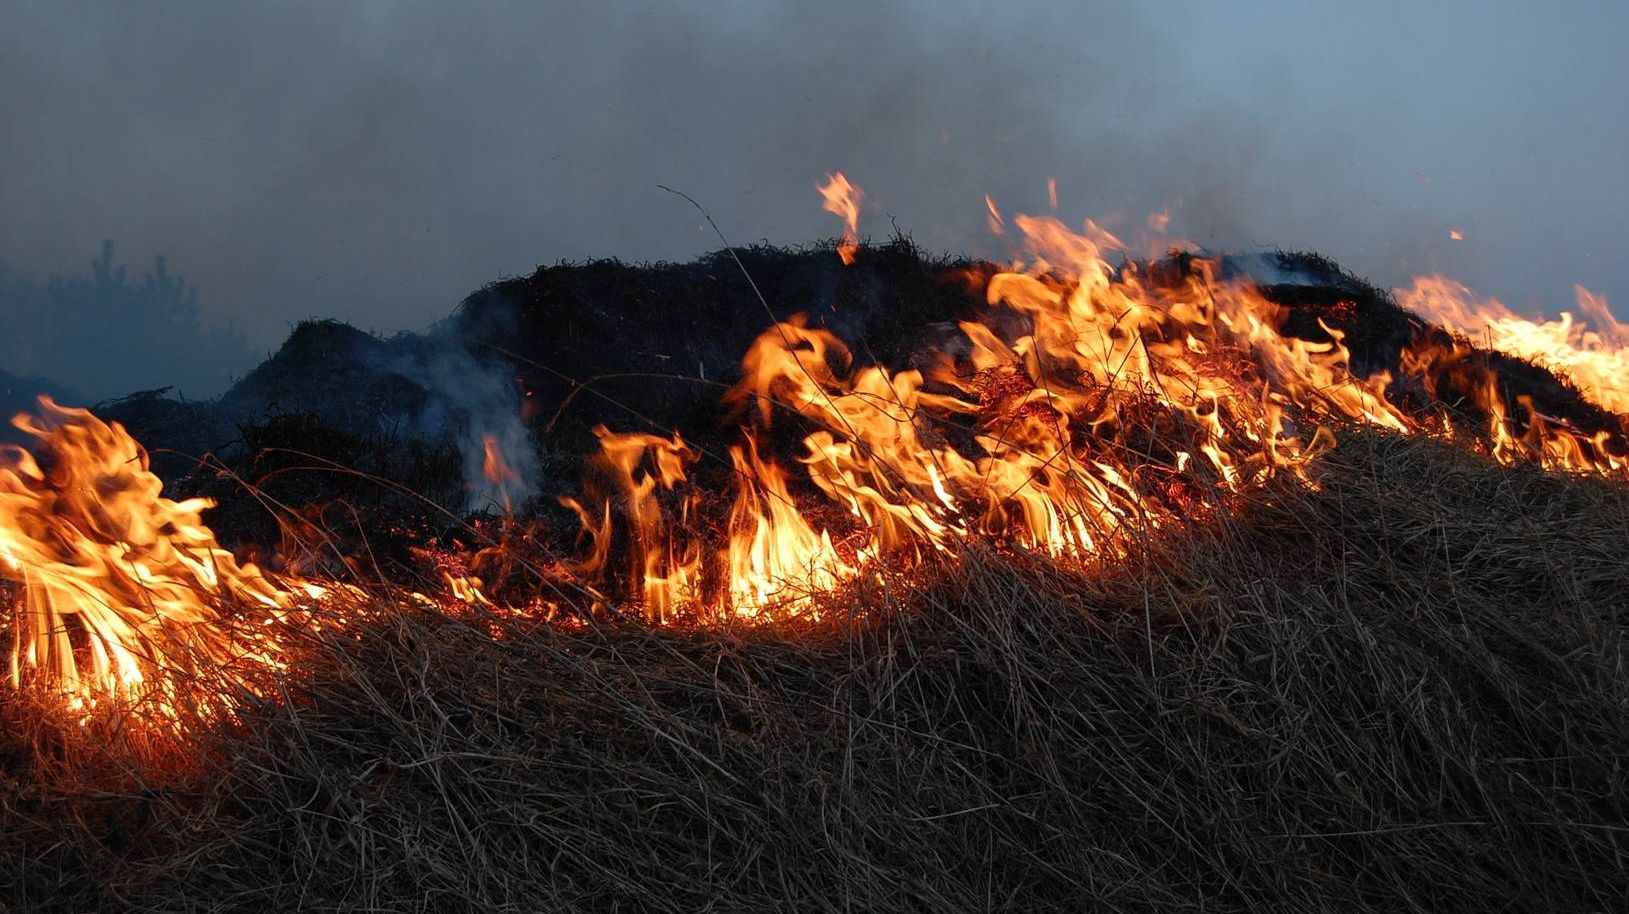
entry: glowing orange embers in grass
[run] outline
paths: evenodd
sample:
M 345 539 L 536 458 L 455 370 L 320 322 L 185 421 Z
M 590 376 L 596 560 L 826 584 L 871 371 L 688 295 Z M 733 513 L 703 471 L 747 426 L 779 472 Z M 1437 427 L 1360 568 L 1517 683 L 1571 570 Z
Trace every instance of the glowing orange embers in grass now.
M 10 679 L 14 686 L 38 678 L 64 694 L 71 708 L 88 708 L 102 697 L 154 700 L 161 712 L 173 714 L 179 679 L 195 672 L 244 662 L 276 664 L 276 648 L 255 631 L 256 624 L 294 598 L 251 565 L 240 565 L 199 519 L 208 499 L 174 501 L 160 496 L 161 481 L 148 470 L 146 452 L 118 424 L 106 424 L 85 410 L 63 408 L 42 397 L 40 417 L 18 416 L 13 423 L 36 440 L 36 454 L 10 445 L 0 451 L 0 575 L 21 585 L 10 648 Z M 254 610 L 246 625 L 227 625 L 225 606 Z

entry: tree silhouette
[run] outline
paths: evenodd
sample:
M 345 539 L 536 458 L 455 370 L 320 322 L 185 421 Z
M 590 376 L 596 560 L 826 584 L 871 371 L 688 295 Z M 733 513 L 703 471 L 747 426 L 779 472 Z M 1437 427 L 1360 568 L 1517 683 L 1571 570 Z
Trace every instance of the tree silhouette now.
M 125 266 L 116 262 L 113 241 L 104 241 L 98 256 L 90 262 L 89 276 L 52 276 L 43 284 L 0 263 L 0 320 L 7 332 L 0 335 L 0 367 L 17 374 L 42 376 L 96 398 L 116 396 L 142 389 L 170 386 L 191 398 L 217 395 L 233 377 L 251 367 L 252 356 L 244 338 L 232 328 L 210 325 L 201 320 L 196 288 L 171 271 L 164 256 L 156 256 L 152 269 L 133 282 Z

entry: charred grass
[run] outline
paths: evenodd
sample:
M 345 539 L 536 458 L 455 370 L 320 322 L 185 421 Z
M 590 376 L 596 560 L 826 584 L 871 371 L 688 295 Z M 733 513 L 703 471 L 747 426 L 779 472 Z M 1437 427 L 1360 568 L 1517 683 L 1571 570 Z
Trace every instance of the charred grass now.
M 982 553 L 844 593 L 824 623 L 705 631 L 608 622 L 576 629 L 516 619 L 456 619 L 405 607 L 318 641 L 275 700 L 248 707 L 236 725 L 203 731 L 166 764 L 151 752 L 107 751 L 88 734 L 54 732 L 19 698 L 5 703 L 0 752 L 0 906 L 17 910 L 268 911 L 592 910 L 597 911 L 1371 911 L 1618 910 L 1629 890 L 1629 685 L 1626 669 L 1629 495 L 1623 486 L 1495 466 L 1440 443 L 1353 432 L 1324 460 L 1319 491 L 1274 484 L 1225 521 L 1166 534 L 1112 569 L 1083 573 L 1029 556 Z

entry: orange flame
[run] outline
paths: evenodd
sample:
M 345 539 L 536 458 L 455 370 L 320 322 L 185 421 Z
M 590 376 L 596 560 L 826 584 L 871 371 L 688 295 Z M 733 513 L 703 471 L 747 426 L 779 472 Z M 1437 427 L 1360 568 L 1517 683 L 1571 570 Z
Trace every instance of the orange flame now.
M 593 464 L 600 476 L 610 483 L 611 489 L 601 497 L 599 510 L 593 513 L 575 498 L 562 498 L 562 503 L 576 512 L 592 545 L 589 555 L 578 566 L 579 573 L 587 577 L 604 577 L 614 545 L 613 502 L 621 502 L 630 533 L 629 564 L 631 577 L 641 583 L 646 616 L 654 622 L 668 621 L 676 607 L 697 603 L 700 562 L 699 543 L 676 544 L 673 532 L 674 525 L 658 494 L 672 491 L 687 479 L 686 467 L 698 457 L 676 433 L 669 439 L 641 433 L 613 433 L 601 425 L 594 430 L 602 447 Z M 682 500 L 678 522 L 682 527 L 695 505 L 694 493 Z M 654 463 L 655 475 L 646 467 Z
M 962 323 L 961 339 L 920 370 L 891 372 L 879 366 L 856 367 L 844 342 L 800 317 L 772 326 L 758 337 L 743 359 L 743 378 L 726 397 L 746 414 L 745 446 L 730 450 L 736 490 L 719 564 L 698 561 L 697 532 L 660 510 L 656 494 L 686 481 L 682 464 L 658 477 L 633 470 L 646 453 L 677 455 L 682 441 L 601 431 L 601 466 L 617 466 L 616 500 L 625 506 L 633 579 L 646 581 L 646 612 L 657 619 L 682 603 L 705 615 L 810 611 L 816 595 L 855 578 L 862 563 L 887 553 L 908 563 L 929 553 L 952 553 L 956 539 L 972 535 L 992 537 L 1062 556 L 1118 555 L 1129 531 L 1154 528 L 1281 471 L 1306 479 L 1306 466 L 1333 441 L 1317 420 L 1326 417 L 1408 431 L 1415 427 L 1383 394 L 1390 377 L 1354 378 L 1340 333 L 1328 327 L 1325 343 L 1280 335 L 1278 309 L 1247 282 L 1221 282 L 1205 260 L 1183 282 L 1156 284 L 1106 258 L 1121 242 L 1090 221 L 1078 234 L 1054 219 L 1020 215 L 1015 221 L 1031 248 L 1031 267 L 991 277 L 986 291 L 991 308 L 1024 318 Z M 797 414 L 817 428 L 802 439 L 806 478 L 854 528 L 841 550 L 794 500 L 784 471 L 760 453 L 756 428 L 771 428 L 778 412 Z M 583 569 L 602 568 L 613 536 L 613 498 L 593 510 L 576 507 L 592 545 Z M 1146 440 L 1149 424 L 1165 430 L 1164 440 Z M 677 576 L 688 591 L 682 598 L 667 584 Z
M 857 228 L 861 201 L 864 195 L 862 190 L 851 183 L 841 171 L 827 176 L 827 182 L 817 187 L 823 198 L 823 209 L 836 215 L 844 221 L 844 233 L 838 247 L 838 252 L 845 265 L 850 265 L 854 262 L 858 247 Z
M 838 555 L 827 532 L 816 533 L 797 508 L 786 487 L 785 475 L 778 466 L 759 457 L 756 439 L 749 435 L 745 451 L 738 447 L 731 448 L 731 458 L 740 483 L 730 518 L 731 539 L 724 559 L 730 576 L 729 604 L 737 615 L 754 616 L 771 609 L 793 612 L 810 609 L 817 594 L 832 590 L 856 571 Z
M 148 470 L 146 452 L 117 424 L 105 424 L 85 410 L 64 408 L 42 397 L 42 417 L 18 416 L 12 423 L 35 439 L 45 462 L 17 446 L 0 450 L 0 574 L 22 584 L 22 600 L 16 611 L 10 668 L 13 687 L 35 677 L 49 682 L 75 708 L 89 708 L 101 696 L 154 697 L 160 710 L 173 716 L 179 677 L 204 665 L 225 666 L 246 659 L 275 665 L 276 648 L 254 632 L 234 632 L 226 616 L 228 604 L 258 606 L 261 616 L 277 613 L 295 598 L 251 565 L 239 565 L 199 517 L 212 503 L 206 499 L 171 500 L 160 496 L 161 481 Z
M 1124 260 L 1125 244 L 1089 219 L 1078 231 L 1053 218 L 1014 215 L 1028 261 L 985 280 L 987 311 L 900 371 L 862 363 L 839 337 L 799 316 L 769 327 L 750 346 L 726 401 L 742 418 L 740 442 L 714 464 L 680 437 L 595 429 L 599 442 L 580 497 L 561 499 L 580 519 L 584 548 L 553 572 L 582 583 L 598 606 L 616 586 L 655 623 L 818 614 L 823 594 L 936 555 L 953 561 L 960 541 L 973 536 L 1087 563 L 1121 556 L 1139 535 L 1226 508 L 1232 498 L 1282 474 L 1316 486 L 1310 467 L 1334 443 L 1330 423 L 1363 424 L 1416 435 L 1440 430 L 1388 401 L 1389 374 L 1355 377 L 1341 331 L 1324 324 L 1321 340 L 1281 333 L 1285 313 L 1246 279 L 1222 279 L 1218 263 L 1195 256 L 1155 268 Z M 0 576 L 22 585 L 12 624 L 11 682 L 46 682 L 82 709 L 107 696 L 152 696 L 173 712 L 181 677 L 193 670 L 247 662 L 278 668 L 283 655 L 271 639 L 237 624 L 237 609 L 278 618 L 342 585 L 272 577 L 234 559 L 200 520 L 209 500 L 166 500 L 140 446 L 120 427 L 42 399 L 42 418 L 13 421 L 36 440 L 38 456 L 17 447 L 0 451 Z M 1599 295 L 1576 289 L 1586 329 L 1569 312 L 1554 322 L 1528 321 L 1438 276 L 1399 292 L 1401 302 L 1464 334 L 1562 371 L 1606 408 L 1629 413 L 1629 338 Z M 1433 338 L 1406 348 L 1399 368 L 1433 383 L 1435 369 L 1460 367 L 1487 427 L 1477 431 L 1494 458 L 1625 476 L 1629 466 L 1609 449 L 1607 432 L 1586 436 L 1519 396 L 1512 404 L 1466 340 Z M 560 604 L 539 598 L 517 610 L 487 596 L 481 579 L 459 566 L 440 575 L 451 602 L 484 612 L 536 610 L 553 619 Z M 844 261 L 853 262 L 860 193 L 838 172 L 821 188 L 828 209 L 845 219 Z M 504 493 L 519 479 L 493 437 L 485 436 L 483 474 Z M 1008 221 L 986 196 L 992 229 L 1004 232 Z M 1159 214 L 1146 225 L 1163 232 L 1169 216 Z
M 1526 358 L 1566 376 L 1600 406 L 1620 415 L 1629 413 L 1629 335 L 1611 312 L 1605 299 L 1580 285 L 1573 287 L 1579 315 L 1564 310 L 1557 320 L 1545 321 L 1519 317 L 1497 299 L 1478 299 L 1467 286 L 1439 276 L 1417 277 L 1412 286 L 1396 291 L 1399 304 L 1474 341 L 1485 341 L 1488 347 Z
M 505 458 L 496 435 L 488 433 L 482 436 L 483 454 L 482 470 L 484 478 L 494 486 L 506 514 L 514 514 L 510 490 L 521 482 L 520 475 Z

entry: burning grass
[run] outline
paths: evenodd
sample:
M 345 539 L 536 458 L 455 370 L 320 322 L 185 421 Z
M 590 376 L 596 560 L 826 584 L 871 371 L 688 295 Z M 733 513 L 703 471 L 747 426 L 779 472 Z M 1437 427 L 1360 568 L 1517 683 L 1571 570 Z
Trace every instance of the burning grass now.
M 1629 891 L 1624 822 L 1629 820 L 1629 681 L 1624 678 L 1629 494 L 1620 482 L 1505 467 L 1442 442 L 1350 429 L 1318 466 L 1316 491 L 1284 475 L 1242 497 L 1241 511 L 1162 533 L 1092 573 L 1036 555 L 979 551 L 831 593 L 821 621 L 701 629 L 599 621 L 570 627 L 521 617 L 449 616 L 380 593 L 366 620 L 306 637 L 276 693 L 163 764 L 76 728 L 49 731 L 19 702 L 7 702 L 0 807 L 3 900 L 19 909 L 167 911 L 557 909 L 606 910 L 1611 910 Z
M 434 494 L 356 465 L 373 447 L 339 428 L 313 449 L 245 428 L 255 479 L 212 464 L 275 518 L 284 540 L 264 566 L 232 554 L 200 519 L 211 498 L 167 499 L 141 445 L 120 425 L 43 401 L 41 418 L 15 420 L 36 446 L 0 454 L 0 569 L 13 633 L 4 826 L 19 903 L 165 910 L 567 907 L 585 909 L 1481 909 L 1500 904 L 1595 909 L 1625 889 L 1623 625 L 1626 455 L 1623 420 L 1583 394 L 1618 379 L 1616 323 L 1592 300 L 1612 335 L 1565 340 L 1581 386 L 1425 322 L 1322 260 L 1309 264 L 1323 291 L 1261 287 L 1241 261 L 1180 252 L 1141 262 L 1101 226 L 1014 214 L 1031 258 L 1009 270 L 958 268 L 947 287 L 906 244 L 875 255 L 855 241 L 859 191 L 837 177 L 823 190 L 847 227 L 836 261 L 858 272 L 911 261 L 925 296 L 904 332 L 847 340 L 821 315 L 775 312 L 737 251 L 727 251 L 770 325 L 747 343 L 738 373 L 706 374 L 715 352 L 669 345 L 695 326 L 666 324 L 649 358 L 696 362 L 698 387 L 659 408 L 708 420 L 699 439 L 551 364 L 548 355 L 583 338 L 639 352 L 634 340 L 548 319 L 566 268 L 488 290 L 539 293 L 496 310 L 473 298 L 459 318 L 515 338 L 487 355 L 556 376 L 553 394 L 528 370 L 485 386 L 522 414 L 504 431 L 469 425 L 474 459 L 504 512 L 420 540 L 384 507 L 382 530 L 354 502 L 299 495 L 311 472 L 340 489 L 363 483 L 456 521 Z M 577 536 L 573 547 L 536 499 L 516 509 L 540 421 L 544 440 L 585 390 L 654 428 L 594 426 L 581 488 L 553 493 Z M 440 365 L 463 379 L 482 375 L 441 340 Z M 320 326 L 304 332 L 311 351 L 356 337 Z M 584 317 L 617 322 L 638 309 L 624 302 Z M 300 420 L 284 430 L 301 441 L 331 426 Z M 423 456 L 385 465 L 449 475 Z M 831 311 L 863 331 L 877 322 Z

